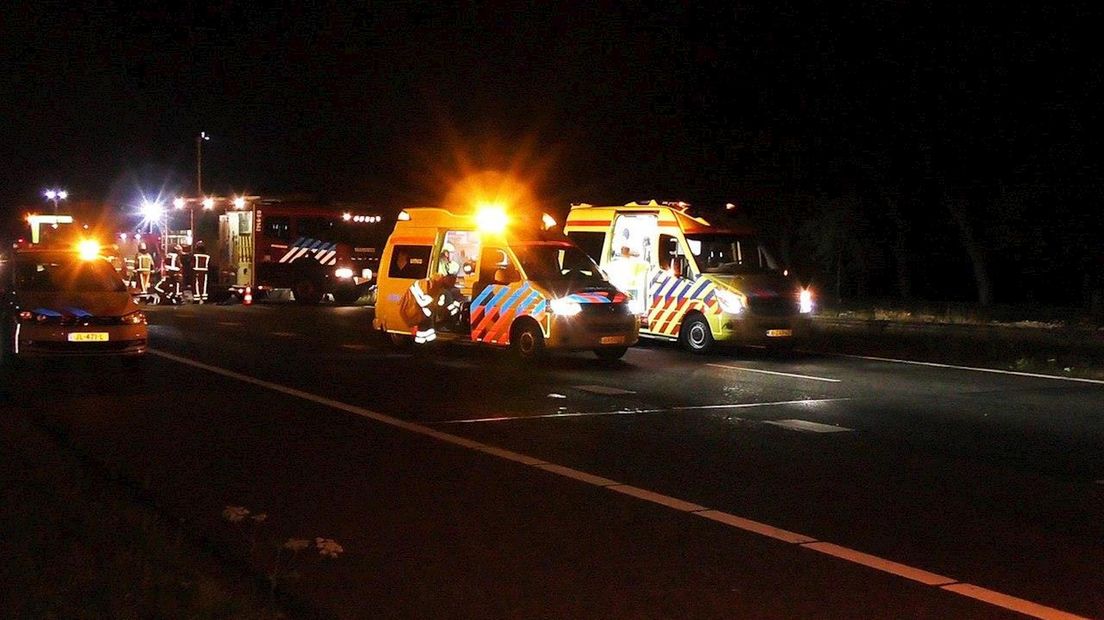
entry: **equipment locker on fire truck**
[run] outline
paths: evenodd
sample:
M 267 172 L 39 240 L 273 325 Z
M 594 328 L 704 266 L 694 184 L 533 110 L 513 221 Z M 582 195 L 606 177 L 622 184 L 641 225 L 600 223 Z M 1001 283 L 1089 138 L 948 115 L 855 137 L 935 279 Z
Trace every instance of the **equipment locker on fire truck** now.
M 752 228 L 736 223 L 715 225 L 690 213 L 686 203 L 661 203 L 654 201 L 620 206 L 573 205 L 564 227 L 565 233 L 601 265 L 615 285 L 630 296 L 633 312 L 641 317 L 640 336 L 679 341 L 688 351 L 705 352 L 717 341 L 785 347 L 808 331 L 813 295 L 778 265 Z
M 530 223 L 520 214 L 508 216 L 502 207 L 488 207 L 475 212 L 460 213 L 440 208 L 413 208 L 402 212 L 384 249 L 378 277 L 375 328 L 389 335 L 395 344 L 439 338 L 468 340 L 485 345 L 508 347 L 522 359 L 539 357 L 545 349 L 592 350 L 602 359 L 619 359 L 638 338 L 638 320 L 628 309 L 627 298 L 607 281 L 595 263 L 562 233 L 550 229 L 547 215 Z M 415 313 L 413 321 L 405 311 L 412 298 L 437 319 L 430 325 Z M 427 291 L 451 273 L 456 273 L 455 288 L 438 296 Z M 462 309 L 454 319 L 448 309 L 454 299 Z

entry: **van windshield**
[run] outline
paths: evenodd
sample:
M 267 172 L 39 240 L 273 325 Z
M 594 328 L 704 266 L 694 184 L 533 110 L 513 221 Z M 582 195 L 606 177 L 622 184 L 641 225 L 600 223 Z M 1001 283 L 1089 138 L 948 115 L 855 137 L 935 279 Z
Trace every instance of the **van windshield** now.
M 767 273 L 779 271 L 779 265 L 758 237 L 725 233 L 699 234 L 686 234 L 689 249 L 703 273 L 728 274 L 748 274 Z
M 597 265 L 581 250 L 575 245 L 564 242 L 537 243 L 511 244 L 523 270 L 530 279 L 542 282 L 569 280 L 582 283 L 592 282 L 597 283 L 606 281 Z

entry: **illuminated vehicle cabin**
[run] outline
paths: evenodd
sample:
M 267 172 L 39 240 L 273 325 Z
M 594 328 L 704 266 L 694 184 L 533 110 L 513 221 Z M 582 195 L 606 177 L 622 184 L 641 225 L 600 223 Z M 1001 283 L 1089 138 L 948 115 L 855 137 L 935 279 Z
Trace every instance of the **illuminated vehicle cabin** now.
M 565 233 L 599 263 L 612 283 L 629 296 L 633 312 L 641 318 L 640 336 L 678 341 L 691 352 L 706 352 L 717 342 L 786 346 L 808 332 L 813 303 L 812 292 L 804 288 L 775 261 L 752 228 L 736 224 L 715 225 L 690 213 L 686 203 L 661 203 L 654 201 L 614 206 L 573 205 L 564 227 Z
M 141 311 L 115 268 L 100 254 L 100 246 L 96 241 L 84 240 L 67 247 L 16 244 L 14 248 L 0 257 L 0 289 L 3 293 L 0 317 L 3 321 L 3 341 L 0 345 L 0 361 L 8 363 L 27 357 L 54 356 L 122 356 L 133 361 L 146 352 L 148 337 L 147 317 Z
M 490 346 L 507 347 L 522 359 L 539 357 L 546 350 L 592 350 L 601 359 L 619 359 L 638 338 L 638 320 L 628 309 L 627 298 L 608 282 L 596 264 L 563 234 L 550 228 L 555 224 L 547 214 L 531 220 L 498 207 L 487 207 L 471 213 L 461 213 L 439 208 L 413 208 L 402 211 L 383 252 L 378 280 L 375 328 L 387 333 L 397 345 L 409 342 L 414 331 L 402 318 L 399 305 L 412 284 L 449 269 L 458 274 L 455 287 L 463 309 L 451 327 L 436 326 L 443 340 L 460 338 Z M 453 267 L 442 266 L 443 260 L 456 261 Z

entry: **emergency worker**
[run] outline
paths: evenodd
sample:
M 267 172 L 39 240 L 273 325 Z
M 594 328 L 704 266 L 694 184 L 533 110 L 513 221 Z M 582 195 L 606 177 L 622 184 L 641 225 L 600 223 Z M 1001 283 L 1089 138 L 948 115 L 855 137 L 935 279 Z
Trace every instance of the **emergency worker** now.
M 181 296 L 182 272 L 182 248 L 180 244 L 175 244 L 165 257 L 163 266 L 164 276 L 154 287 L 161 295 L 165 299 L 171 303 L 179 303 Z
M 635 255 L 627 244 L 620 248 L 619 256 L 615 256 L 606 268 L 609 281 L 623 291 L 630 294 L 633 299 L 642 299 L 644 293 L 643 289 L 648 268 L 647 262 Z
M 411 330 L 416 344 L 425 344 L 436 339 L 435 323 L 437 314 L 442 311 L 448 316 L 454 316 L 459 313 L 460 305 L 458 301 L 446 302 L 445 293 L 456 286 L 456 273 L 451 274 L 436 274 L 426 279 L 414 281 L 400 300 L 399 309 L 402 319 Z M 442 302 L 449 303 L 449 306 L 442 307 Z
M 134 259 L 135 269 L 137 276 L 137 288 L 143 294 L 148 293 L 151 285 L 151 277 L 154 261 L 153 257 L 149 250 L 145 241 L 141 241 L 138 245 L 138 249 Z
M 205 303 L 207 299 L 207 290 L 210 255 L 206 253 L 205 243 L 200 239 L 196 244 L 192 257 L 193 291 L 193 302 L 201 304 Z
M 459 264 L 456 260 L 456 252 L 454 246 L 449 242 L 445 242 L 439 256 L 437 273 L 441 275 L 459 274 Z

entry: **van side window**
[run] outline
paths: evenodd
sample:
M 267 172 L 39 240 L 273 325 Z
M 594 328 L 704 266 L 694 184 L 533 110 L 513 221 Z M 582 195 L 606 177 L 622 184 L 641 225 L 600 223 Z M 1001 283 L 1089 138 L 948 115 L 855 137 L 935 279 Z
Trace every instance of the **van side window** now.
M 659 237 L 658 252 L 658 265 L 660 269 L 667 270 L 671 269 L 671 261 L 674 256 L 678 254 L 678 241 L 676 237 L 662 233 Z
M 494 283 L 494 278 L 496 270 L 507 268 L 511 263 L 509 256 L 504 249 L 495 247 L 485 247 L 482 251 L 479 264 L 479 274 L 472 291 L 473 298 L 485 287 Z
M 390 265 L 388 267 L 388 276 L 393 278 L 416 279 L 426 278 L 429 274 L 430 258 L 432 246 L 398 245 L 393 248 Z

